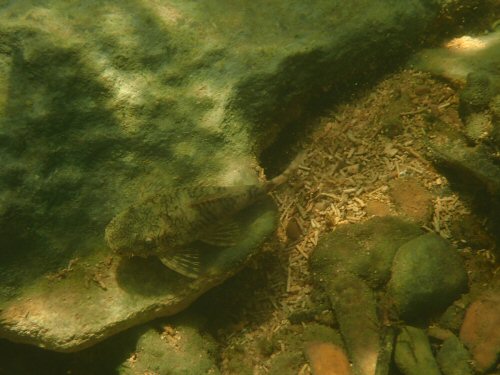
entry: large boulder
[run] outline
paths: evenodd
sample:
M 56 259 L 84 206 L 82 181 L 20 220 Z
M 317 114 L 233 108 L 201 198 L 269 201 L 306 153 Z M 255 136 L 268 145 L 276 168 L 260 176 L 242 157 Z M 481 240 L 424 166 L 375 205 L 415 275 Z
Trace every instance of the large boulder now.
M 245 228 L 246 237 L 229 249 L 207 253 L 202 277 L 191 281 L 165 269 L 155 258 L 123 260 L 111 254 L 104 241 L 104 228 L 117 213 L 149 194 L 195 185 L 215 185 L 248 184 L 257 182 L 255 156 L 277 139 L 281 130 L 298 119 L 326 91 L 342 93 L 396 64 L 408 53 L 439 12 L 442 1 L 423 0 L 289 1 L 285 6 L 279 1 L 112 1 L 69 2 L 58 0 L 33 1 L 21 0 L 0 5 L 0 200 L 0 336 L 60 351 L 74 351 L 87 347 L 117 332 L 159 316 L 173 314 L 188 306 L 197 296 L 231 276 L 245 264 L 275 227 L 276 209 L 267 203 L 253 208 L 238 219 Z

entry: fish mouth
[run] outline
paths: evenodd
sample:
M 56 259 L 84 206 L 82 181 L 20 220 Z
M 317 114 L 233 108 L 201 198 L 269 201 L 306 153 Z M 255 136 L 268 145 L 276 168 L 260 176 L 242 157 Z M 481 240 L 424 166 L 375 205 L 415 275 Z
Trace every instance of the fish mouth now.
M 130 259 L 138 257 L 141 258 L 148 258 L 148 257 L 153 254 L 146 254 L 138 252 L 135 252 L 130 249 L 126 248 L 127 249 L 123 248 L 114 250 L 112 252 L 123 258 Z

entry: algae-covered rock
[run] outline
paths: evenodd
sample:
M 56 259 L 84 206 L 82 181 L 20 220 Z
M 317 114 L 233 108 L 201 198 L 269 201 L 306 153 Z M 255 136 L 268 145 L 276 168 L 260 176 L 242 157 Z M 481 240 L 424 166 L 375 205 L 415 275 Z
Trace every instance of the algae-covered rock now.
M 385 329 L 379 321 L 377 301 L 373 287 L 381 287 L 389 280 L 394 256 L 399 247 L 410 240 L 423 234 L 421 229 L 416 225 L 394 217 L 377 217 L 360 224 L 342 226 L 335 231 L 321 238 L 311 257 L 311 270 L 317 282 L 322 286 L 332 305 L 354 370 L 361 374 L 388 374 L 392 348 L 391 332 Z
M 475 71 L 468 74 L 466 80 L 466 84 L 460 95 L 460 107 L 462 116 L 465 116 L 471 113 L 483 111 L 488 108 L 488 106 L 494 94 L 494 89 L 489 75 L 487 72 Z
M 493 134 L 493 128 L 491 116 L 484 113 L 474 113 L 465 118 L 466 133 L 467 137 L 473 141 L 478 142 L 488 138 Z
M 471 356 L 457 337 L 454 335 L 444 341 L 436 357 L 438 364 L 444 375 L 471 375 L 474 373 L 470 364 L 471 362 Z
M 390 308 L 393 303 L 402 318 L 407 319 L 424 318 L 438 309 L 445 307 L 460 295 L 467 288 L 467 277 L 462 260 L 456 251 L 442 238 L 434 234 L 423 234 L 419 227 L 397 218 L 385 217 L 372 219 L 363 223 L 343 226 L 320 240 L 311 258 L 311 269 L 315 278 L 331 301 L 349 357 L 353 364 L 353 368 L 360 374 L 388 374 L 392 348 L 392 330 L 382 326 L 378 316 L 378 302 L 374 292 L 370 287 L 380 287 L 388 280 L 386 297 L 382 302 L 389 302 L 389 306 L 381 305 L 382 310 Z
M 273 358 L 269 367 L 270 374 L 271 373 L 287 375 L 292 375 L 298 373 L 305 362 L 304 354 L 292 351 L 290 352 L 286 351 L 288 352 L 283 352 L 277 355 Z
M 466 301 L 462 303 L 454 303 L 448 307 L 440 317 L 438 322 L 440 326 L 446 329 L 450 330 L 454 332 L 458 332 L 461 326 L 465 315 L 465 311 Z M 463 296 L 468 297 L 468 294 Z
M 339 346 L 343 346 L 343 341 L 337 330 L 322 324 L 314 323 L 310 323 L 305 325 L 302 334 L 302 340 L 305 344 L 316 341 L 325 342 L 331 343 Z
M 414 327 L 408 326 L 404 326 L 397 337 L 394 355 L 395 362 L 399 370 L 405 375 L 442 375 L 432 353 L 429 341 L 424 331 Z
M 320 343 L 330 347 L 334 346 L 343 352 L 343 345 L 341 337 L 337 331 L 329 327 L 315 323 L 310 323 L 297 326 L 292 331 L 292 327 L 284 329 L 276 333 L 273 339 L 283 343 L 285 350 L 280 351 L 272 355 L 269 362 L 269 373 L 275 374 L 292 375 L 297 373 L 307 362 L 306 357 L 311 346 Z M 237 366 L 231 370 L 236 373 Z
M 246 237 L 232 248 L 207 250 L 203 277 L 192 282 L 167 271 L 154 258 L 125 260 L 112 257 L 104 241 L 104 227 L 120 212 L 150 194 L 197 185 L 232 185 L 257 183 L 256 156 L 277 139 L 283 129 L 299 120 L 327 89 L 334 94 L 344 93 L 396 65 L 418 41 L 439 11 L 440 2 L 422 0 L 362 0 L 351 2 L 322 0 L 281 2 L 277 1 L 211 1 L 197 2 L 164 0 L 70 2 L 61 0 L 19 0 L 0 4 L 0 189 L 0 337 L 62 351 L 75 351 L 94 344 L 119 331 L 154 318 L 178 312 L 211 287 L 222 282 L 243 267 L 275 227 L 275 208 L 268 205 L 256 206 L 242 216 Z
M 118 369 L 118 374 L 123 375 L 132 375 L 152 373 L 159 374 L 185 375 L 220 374 L 215 362 L 216 346 L 214 340 L 206 336 L 202 336 L 195 327 L 187 325 L 164 325 L 162 333 L 154 329 L 150 329 L 143 333 L 139 338 L 135 349 L 130 358 L 125 361 Z
M 389 280 L 393 258 L 398 248 L 407 241 L 422 234 L 421 229 L 416 225 L 395 217 L 375 217 L 361 224 L 341 226 L 333 232 L 321 238 L 311 257 L 311 269 L 316 279 L 328 281 L 333 277 L 336 270 L 345 271 L 357 275 L 367 282 L 371 287 L 379 287 Z
M 490 110 L 492 114 L 492 126 L 493 128 L 492 133 L 492 137 L 495 143 L 495 144 L 499 145 L 500 143 L 500 93 L 494 97 L 490 103 Z
M 444 308 L 454 300 L 458 298 L 467 288 L 467 276 L 463 262 L 456 250 L 445 240 L 436 234 L 430 233 L 413 239 L 401 246 L 395 256 L 392 271 L 392 275 L 388 285 L 388 294 L 395 304 L 402 317 L 409 319 L 423 319 L 434 311 Z
M 355 372 L 361 374 L 374 375 L 376 370 L 379 354 L 381 351 L 381 329 L 377 314 L 377 305 L 373 292 L 364 281 L 351 273 L 338 271 L 330 282 L 323 284 L 330 299 L 339 323 L 341 332 Z

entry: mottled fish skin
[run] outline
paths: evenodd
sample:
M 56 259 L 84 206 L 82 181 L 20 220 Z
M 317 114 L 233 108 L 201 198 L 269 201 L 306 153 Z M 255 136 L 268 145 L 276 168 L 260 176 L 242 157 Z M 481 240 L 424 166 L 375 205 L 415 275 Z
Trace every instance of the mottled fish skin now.
M 198 186 L 172 190 L 163 194 L 152 195 L 129 207 L 117 215 L 107 226 L 105 232 L 105 238 L 111 250 L 123 256 L 157 256 L 161 258 L 167 256 L 172 256 L 191 243 L 202 238 L 204 233 L 208 232 L 225 221 L 229 220 L 240 211 L 266 196 L 268 192 L 286 180 L 291 172 L 299 163 L 297 158 L 284 173 L 265 183 L 258 185 L 228 186 Z M 174 268 L 168 264 L 169 268 Z
M 142 201 L 131 206 L 119 214 L 108 224 L 105 234 L 108 244 L 114 252 L 124 255 L 148 256 L 154 254 L 160 245 L 164 248 L 175 248 L 197 240 L 201 234 L 210 229 L 214 224 L 232 216 L 265 195 L 266 191 L 263 186 L 251 185 L 247 186 L 221 186 L 209 187 L 201 186 L 175 190 L 169 193 L 150 196 Z

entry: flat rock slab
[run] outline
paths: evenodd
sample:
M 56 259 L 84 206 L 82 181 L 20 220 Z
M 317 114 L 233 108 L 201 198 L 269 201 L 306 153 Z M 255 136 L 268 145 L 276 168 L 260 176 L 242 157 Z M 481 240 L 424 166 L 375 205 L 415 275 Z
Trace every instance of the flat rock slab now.
M 290 1 L 247 1 L 235 3 L 231 1 L 100 1 L 72 2 L 53 0 L 36 2 L 20 0 L 0 6 L 0 192 L 0 337 L 61 351 L 77 351 L 124 329 L 159 316 L 177 313 L 205 291 L 234 274 L 258 248 L 275 226 L 275 207 L 264 205 L 242 215 L 247 236 L 233 248 L 207 253 L 202 278 L 191 282 L 161 267 L 156 259 L 123 261 L 111 255 L 104 241 L 104 228 L 117 213 L 148 194 L 195 184 L 218 185 L 257 183 L 256 155 L 276 140 L 280 131 L 300 118 L 304 111 L 327 90 L 346 90 L 394 65 L 410 50 L 440 11 L 441 1 L 424 0 Z
M 273 227 L 276 220 L 275 212 L 271 204 L 265 212 L 254 210 L 247 215 L 247 229 L 253 234 L 233 248 L 213 251 L 204 255 L 203 262 L 205 269 L 199 278 L 194 280 L 183 277 L 163 266 L 161 262 L 154 258 L 144 259 L 140 258 L 124 259 L 110 256 L 103 252 L 104 256 L 79 260 L 68 268 L 64 274 L 52 274 L 23 291 L 22 296 L 5 304 L 1 314 L 3 335 L 16 341 L 28 341 L 39 346 L 60 351 L 72 351 L 84 348 L 122 330 L 158 317 L 172 315 L 185 308 L 201 294 L 220 283 L 241 268 Z

